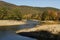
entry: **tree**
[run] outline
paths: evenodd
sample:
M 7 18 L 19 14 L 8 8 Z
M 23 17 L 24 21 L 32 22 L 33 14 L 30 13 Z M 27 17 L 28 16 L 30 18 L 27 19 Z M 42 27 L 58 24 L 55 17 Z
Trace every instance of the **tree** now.
M 22 15 L 18 8 L 14 9 L 14 11 L 15 15 L 14 13 L 14 19 L 18 20 L 22 20 Z
M 5 18 L 7 15 L 7 7 L 3 7 L 1 8 L 0 9 L 0 19 L 5 19 Z
M 49 16 L 48 11 L 44 11 L 42 14 L 41 20 L 45 21 L 43 20 L 49 20 Z
M 57 12 L 52 10 L 47 10 L 49 11 L 44 11 L 42 15 L 41 20 L 56 20 L 57 16 Z
M 52 20 L 56 20 L 57 14 L 57 12 L 52 10 L 51 11 L 49 14 L 49 19 Z

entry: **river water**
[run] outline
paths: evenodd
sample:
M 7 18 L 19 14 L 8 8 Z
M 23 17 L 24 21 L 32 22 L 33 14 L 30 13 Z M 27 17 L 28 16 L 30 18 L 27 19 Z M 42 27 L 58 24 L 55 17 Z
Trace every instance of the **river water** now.
M 9 31 L 5 30 L 7 31 L 0 31 L 0 40 L 37 40 L 35 39 L 26 37 L 18 35 L 13 31 Z
M 31 38 L 18 35 L 17 33 L 16 35 L 16 31 L 12 30 L 0 30 L 0 40 L 37 40 L 32 38 Z M 25 22 L 28 23 L 23 25 L 17 26 L 17 30 L 20 30 L 26 28 L 31 28 L 37 25 L 38 22 L 36 21 L 29 21 Z M 14 26 L 11 27 L 14 28 Z
M 20 29 L 31 28 L 32 28 L 39 24 L 39 21 L 36 21 L 28 20 L 27 19 L 26 24 L 20 25 L 17 27 L 18 31 Z

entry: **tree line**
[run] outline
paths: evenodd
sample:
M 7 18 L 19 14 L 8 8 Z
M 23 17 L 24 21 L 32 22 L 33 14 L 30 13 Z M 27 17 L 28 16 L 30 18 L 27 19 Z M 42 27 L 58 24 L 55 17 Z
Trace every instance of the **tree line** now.
M 12 4 L 4 2 L 0 2 L 0 20 L 17 20 L 28 19 L 26 20 L 34 19 L 43 21 L 50 20 L 55 20 L 53 21 L 58 20 L 59 22 L 60 18 L 60 9 L 49 7 L 37 7 L 25 6 L 19 6 Z
M 33 12 L 26 14 L 24 14 L 20 12 L 20 9 L 16 8 L 12 10 L 10 10 L 6 7 L 2 7 L 1 9 L 0 7 L 0 19 L 3 20 L 16 20 L 29 19 L 33 19 L 46 21 L 47 20 L 60 20 L 60 15 L 59 17 L 60 13 L 60 12 L 59 12 L 52 10 L 47 10 L 41 13 L 31 13 Z

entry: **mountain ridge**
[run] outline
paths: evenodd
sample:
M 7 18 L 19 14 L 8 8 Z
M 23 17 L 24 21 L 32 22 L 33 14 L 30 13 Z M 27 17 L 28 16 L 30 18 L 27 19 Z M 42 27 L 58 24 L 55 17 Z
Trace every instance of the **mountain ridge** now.
M 41 19 L 42 16 L 41 15 L 45 12 L 49 13 L 50 11 L 50 15 L 52 11 L 53 14 L 57 13 L 57 14 L 60 13 L 60 9 L 59 9 L 52 7 L 38 7 L 28 6 L 22 5 L 20 6 L 6 2 L 2 1 L 0 1 L 0 10 L 1 8 L 0 13 L 1 12 L 0 14 L 2 15 L 0 19 L 22 19 L 20 18 L 25 19 Z M 3 11 L 2 13 L 1 11 L 2 9 Z M 9 16 L 8 17 L 8 15 L 9 15 Z M 59 16 L 59 18 L 60 18 L 60 17 Z M 59 14 L 59 15 L 60 15 L 60 14 Z
M 21 5 L 16 5 L 8 2 L 2 1 L 0 1 L 0 3 L 8 4 L 17 6 L 26 7 L 30 7 L 41 8 L 54 8 L 56 7 L 37 7 L 33 6 Z M 59 9 L 59 8 L 55 8 L 57 9 Z

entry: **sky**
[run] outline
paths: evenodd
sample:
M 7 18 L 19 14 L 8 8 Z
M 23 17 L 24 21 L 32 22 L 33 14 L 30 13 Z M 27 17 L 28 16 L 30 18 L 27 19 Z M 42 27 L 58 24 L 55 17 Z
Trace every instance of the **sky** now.
M 20 5 L 32 6 L 37 7 L 52 7 L 59 8 L 60 10 L 60 0 L 2 0 L 6 2 L 7 2 L 17 5 L 21 6 Z

